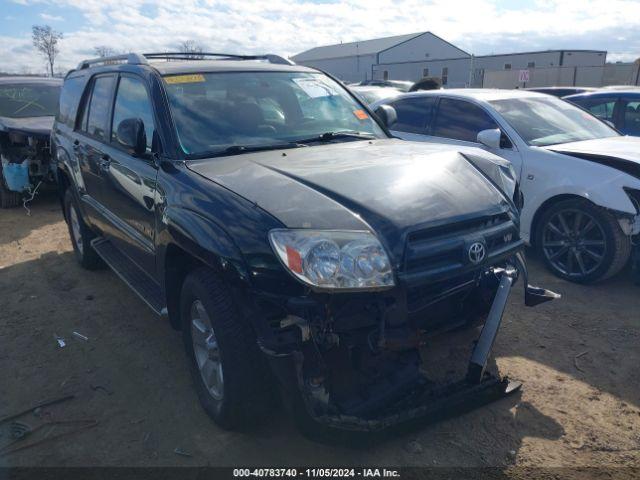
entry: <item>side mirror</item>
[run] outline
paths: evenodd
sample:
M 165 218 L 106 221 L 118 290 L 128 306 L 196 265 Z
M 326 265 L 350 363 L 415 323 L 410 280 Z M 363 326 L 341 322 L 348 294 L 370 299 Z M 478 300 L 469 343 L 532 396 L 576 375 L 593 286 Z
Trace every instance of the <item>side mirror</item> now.
M 391 128 L 398 120 L 397 113 L 394 107 L 387 105 L 381 105 L 374 112 L 380 120 L 387 128 Z
M 131 154 L 135 156 L 143 156 L 146 151 L 146 146 L 147 140 L 143 121 L 139 118 L 128 118 L 121 121 L 117 126 L 116 135 L 118 143 L 126 149 Z
M 488 129 L 480 131 L 477 135 L 477 141 L 482 144 L 491 149 L 500 149 L 501 137 L 502 133 L 501 133 L 500 129 Z

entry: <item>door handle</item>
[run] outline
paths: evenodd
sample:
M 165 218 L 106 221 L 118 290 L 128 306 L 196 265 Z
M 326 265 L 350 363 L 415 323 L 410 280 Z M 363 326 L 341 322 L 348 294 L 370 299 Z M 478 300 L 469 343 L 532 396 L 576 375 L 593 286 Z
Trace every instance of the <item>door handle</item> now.
M 108 170 L 111 162 L 111 160 L 109 156 L 105 154 L 100 157 L 99 165 L 100 169 L 104 171 Z

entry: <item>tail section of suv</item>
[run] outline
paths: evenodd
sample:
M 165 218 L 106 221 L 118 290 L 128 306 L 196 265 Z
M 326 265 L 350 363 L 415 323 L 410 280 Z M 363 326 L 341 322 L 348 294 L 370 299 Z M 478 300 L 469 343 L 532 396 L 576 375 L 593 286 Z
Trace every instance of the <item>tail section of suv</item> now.
M 224 428 L 239 428 L 269 407 L 275 385 L 283 387 L 300 426 L 307 431 L 379 429 L 456 406 L 489 400 L 512 392 L 518 385 L 488 373 L 487 363 L 512 284 L 521 276 L 529 306 L 556 297 L 551 292 L 527 286 L 512 171 L 490 154 L 394 140 L 363 104 L 338 82 L 315 70 L 294 65 L 278 57 L 205 56 L 206 60 L 182 60 L 178 54 L 153 64 L 154 55 L 131 55 L 83 63 L 66 77 L 60 115 L 52 138 L 62 202 L 76 256 L 87 269 L 109 264 L 153 310 L 182 331 L 196 390 L 206 411 Z M 424 375 L 420 352 L 426 338 L 464 325 L 473 334 L 479 323 L 484 327 L 469 345 L 469 357 L 461 376 L 438 383 Z

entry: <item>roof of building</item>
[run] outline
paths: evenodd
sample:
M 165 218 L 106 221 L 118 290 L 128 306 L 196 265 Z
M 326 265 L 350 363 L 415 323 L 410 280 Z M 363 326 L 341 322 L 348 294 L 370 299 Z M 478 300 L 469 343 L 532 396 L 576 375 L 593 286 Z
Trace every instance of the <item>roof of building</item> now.
M 295 62 L 325 59 L 346 57 L 358 55 L 373 55 L 407 41 L 430 32 L 420 32 L 414 33 L 360 41 L 316 47 L 298 54 L 291 57 Z

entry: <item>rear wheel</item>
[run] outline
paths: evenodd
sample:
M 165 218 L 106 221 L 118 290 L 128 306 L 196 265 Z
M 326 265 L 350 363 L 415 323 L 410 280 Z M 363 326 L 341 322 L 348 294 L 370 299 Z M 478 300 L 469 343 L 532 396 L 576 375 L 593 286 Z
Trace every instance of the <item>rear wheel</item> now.
M 91 240 L 96 237 L 83 220 L 74 195 L 71 189 L 67 189 L 64 198 L 65 215 L 67 222 L 71 241 L 76 258 L 82 267 L 89 270 L 94 270 L 103 268 L 105 264 L 95 251 L 91 245 Z
M 273 398 L 270 381 L 270 376 L 252 330 L 238 312 L 224 284 L 212 270 L 202 267 L 191 272 L 184 281 L 180 299 L 180 308 L 184 345 L 190 361 L 190 368 L 195 387 L 201 403 L 205 410 L 217 424 L 226 429 L 243 429 L 260 418 L 267 408 L 272 405 Z
M 560 201 L 543 213 L 537 230 L 536 244 L 548 268 L 559 277 L 579 283 L 588 283 L 605 279 L 618 273 L 628 261 L 631 248 L 630 238 L 623 233 L 616 219 L 609 213 L 585 200 L 579 199 Z

